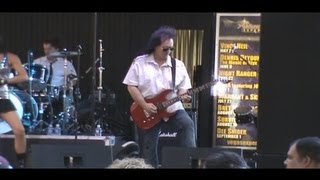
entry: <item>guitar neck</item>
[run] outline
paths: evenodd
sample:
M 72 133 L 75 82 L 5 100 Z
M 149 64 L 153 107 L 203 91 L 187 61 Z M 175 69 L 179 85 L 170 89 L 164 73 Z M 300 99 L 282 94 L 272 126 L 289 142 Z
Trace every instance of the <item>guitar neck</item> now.
M 182 97 L 180 96 L 178 96 L 176 97 L 166 101 L 162 102 L 156 104 L 158 110 L 162 110 L 165 109 L 175 103 L 182 100 Z
M 177 102 L 182 100 L 182 96 L 187 94 L 190 95 L 194 95 L 192 94 L 197 93 L 212 86 L 216 81 L 212 81 L 214 82 L 210 82 L 193 89 L 186 91 L 188 92 L 181 95 L 166 101 L 156 104 L 157 108 L 160 110 L 166 109 L 168 107 Z
M 210 82 L 200 86 L 194 89 L 188 90 L 187 94 L 190 95 L 195 94 L 193 93 L 197 93 L 210 87 L 216 82 L 214 81 L 215 82 Z

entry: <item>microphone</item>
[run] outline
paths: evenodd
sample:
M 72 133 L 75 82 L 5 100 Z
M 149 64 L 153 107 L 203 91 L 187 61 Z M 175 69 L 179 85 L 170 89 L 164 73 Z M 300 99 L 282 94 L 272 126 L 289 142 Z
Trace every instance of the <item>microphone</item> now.
M 77 46 L 79 50 L 82 50 L 82 46 L 80 44 Z

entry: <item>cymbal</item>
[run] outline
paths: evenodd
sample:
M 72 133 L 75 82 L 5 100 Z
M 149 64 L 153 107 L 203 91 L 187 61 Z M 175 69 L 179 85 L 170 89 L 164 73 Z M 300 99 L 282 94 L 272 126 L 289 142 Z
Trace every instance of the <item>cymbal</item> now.
M 64 57 L 77 56 L 82 54 L 76 51 L 57 51 L 59 52 L 54 52 L 49 54 L 48 56 L 51 57 Z

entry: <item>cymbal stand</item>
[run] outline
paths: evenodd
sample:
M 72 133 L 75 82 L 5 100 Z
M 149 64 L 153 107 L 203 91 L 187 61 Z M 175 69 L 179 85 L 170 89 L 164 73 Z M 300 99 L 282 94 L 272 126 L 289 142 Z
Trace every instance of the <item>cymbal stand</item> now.
M 102 93 L 103 88 L 102 83 L 103 79 L 102 78 L 103 70 L 105 70 L 105 69 L 102 65 L 102 55 L 104 50 L 102 46 L 102 41 L 103 40 L 99 39 L 99 53 L 100 57 L 99 55 L 100 66 L 98 67 L 99 73 L 99 86 L 97 87 L 98 93 L 98 99 L 99 105 L 101 105 Z M 98 119 L 98 120 L 97 124 L 101 125 L 101 114 Z
M 39 126 L 39 128 L 40 134 L 45 133 L 46 135 L 46 132 L 43 132 L 47 129 L 43 129 L 43 124 L 45 124 L 48 128 L 49 124 L 43 120 L 43 116 L 45 108 L 44 105 L 46 104 L 42 102 L 41 103 L 41 98 L 40 100 L 41 104 L 40 102 L 39 109 L 39 120 L 33 124 L 32 125 L 30 128 L 30 131 L 33 132 L 35 131 L 37 126 Z
M 78 81 L 77 81 L 75 93 L 76 97 L 75 104 L 78 105 L 79 100 L 81 100 L 80 84 L 80 78 L 78 78 Z M 78 51 L 79 55 L 77 56 L 78 60 L 77 65 L 77 69 L 78 77 L 80 77 L 80 57 L 82 48 L 80 44 L 78 47 Z
M 39 112 L 39 118 L 38 122 L 37 119 L 32 119 L 32 124 L 29 129 L 29 130 L 31 133 L 35 131 L 35 129 L 39 124 L 39 127 L 42 134 L 43 128 L 43 124 L 44 122 L 47 126 L 48 125 L 44 120 L 43 122 L 43 118 L 44 104 L 42 102 L 40 103 Z M 29 78 L 28 85 L 28 90 L 30 94 L 32 95 L 32 74 L 31 67 L 33 59 L 33 54 L 32 50 L 28 50 L 28 66 L 29 64 L 28 71 Z M 31 109 L 32 117 L 34 118 L 36 117 L 34 107 L 32 104 Z M 33 96 L 29 96 L 31 97 Z M 41 101 L 41 98 L 40 100 Z
M 75 100 L 71 102 L 74 102 L 74 109 L 73 115 L 74 117 L 74 124 L 75 136 L 75 140 L 77 140 L 78 128 L 78 104 L 81 99 L 80 84 L 80 78 L 78 78 L 75 91 Z M 77 61 L 78 59 L 77 65 L 77 69 L 78 77 L 82 77 L 80 75 L 80 57 L 82 48 L 81 45 L 78 45 L 78 52 Z M 73 93 L 73 91 L 71 94 L 72 98 Z M 73 89 L 72 85 L 70 88 Z
M 32 93 L 32 83 L 30 78 L 32 78 L 29 76 L 33 76 L 31 74 L 31 60 L 33 56 L 33 52 L 30 50 L 28 50 L 28 66 L 29 64 L 28 71 L 28 76 L 29 74 L 28 80 L 29 78 L 28 83 L 28 90 L 31 95 Z M 36 127 L 37 124 L 36 119 L 32 119 L 32 123 L 33 121 L 32 125 L 29 130 L 31 132 L 33 132 L 35 127 Z M 36 117 L 34 115 L 33 105 L 32 108 L 32 117 Z
M 65 55 L 64 58 L 64 77 L 63 94 L 63 115 L 62 130 L 62 134 L 66 134 L 67 130 L 66 129 L 66 124 L 68 116 L 67 109 L 67 65 L 68 67 L 67 59 L 67 55 Z M 63 49 L 64 52 L 67 52 L 67 50 L 65 49 Z M 68 53 L 64 53 L 66 54 Z
M 28 66 L 29 64 L 28 72 L 29 76 L 32 76 L 31 71 L 31 62 L 33 58 L 33 53 L 30 49 L 28 52 Z M 32 82 L 30 78 L 31 78 L 33 77 L 29 77 L 28 88 L 29 93 L 32 94 L 32 83 L 30 82 Z
M 93 129 L 95 126 L 95 113 L 96 115 L 95 109 L 95 105 L 96 101 L 95 97 L 96 87 L 96 64 L 99 59 L 99 58 L 96 57 L 96 53 L 97 39 L 96 35 L 97 33 L 97 12 L 94 12 L 92 18 L 93 18 L 92 22 L 93 22 L 93 42 L 92 49 L 93 55 L 92 70 L 91 81 L 92 79 L 91 86 L 92 84 L 91 88 L 92 96 L 90 103 L 91 102 L 90 121 L 92 124 L 91 128 Z M 88 72 L 87 70 L 86 73 Z

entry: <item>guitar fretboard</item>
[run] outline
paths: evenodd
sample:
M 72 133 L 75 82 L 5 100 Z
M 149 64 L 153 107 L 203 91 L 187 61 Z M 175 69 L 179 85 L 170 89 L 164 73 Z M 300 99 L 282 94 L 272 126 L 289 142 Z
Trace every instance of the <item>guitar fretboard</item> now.
M 212 86 L 213 85 L 217 82 L 217 80 L 213 80 L 215 81 L 210 82 L 193 89 L 186 91 L 188 92 L 184 94 L 163 102 L 159 103 L 156 104 L 158 110 L 162 110 L 165 109 L 176 102 L 183 100 L 181 96 L 182 96 L 186 94 L 191 95 L 195 93 L 197 93 Z

